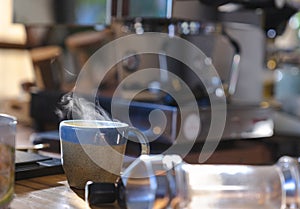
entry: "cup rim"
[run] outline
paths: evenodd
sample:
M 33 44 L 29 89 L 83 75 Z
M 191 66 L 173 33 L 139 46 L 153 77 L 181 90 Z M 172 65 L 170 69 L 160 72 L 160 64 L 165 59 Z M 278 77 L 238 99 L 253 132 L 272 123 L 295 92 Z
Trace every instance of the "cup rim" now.
M 71 119 L 69 120 L 64 120 L 60 122 L 60 127 L 64 126 L 78 128 L 84 128 L 88 129 L 95 128 L 125 128 L 130 126 L 126 123 L 125 123 L 118 121 L 112 121 L 94 120 L 76 119 Z M 90 124 L 93 126 L 84 125 L 80 125 L 84 123 Z M 74 123 L 78 123 L 80 124 L 75 124 L 74 126 Z M 113 123 L 114 125 L 114 126 L 112 125 Z
M 4 113 L 0 113 L 0 118 L 6 119 L 9 121 L 1 123 L 0 122 L 0 126 L 9 125 L 16 125 L 17 123 L 17 118 L 11 115 L 6 114 Z

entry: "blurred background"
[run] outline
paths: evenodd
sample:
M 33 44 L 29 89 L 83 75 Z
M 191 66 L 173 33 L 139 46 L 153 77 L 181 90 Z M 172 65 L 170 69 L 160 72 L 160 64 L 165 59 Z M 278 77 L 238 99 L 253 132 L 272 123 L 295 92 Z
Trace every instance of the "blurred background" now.
M 272 163 L 284 154 L 299 156 L 300 118 L 300 88 L 299 55 L 300 2 L 296 0 L 217 0 L 213 1 L 203 0 L 78 0 L 74 1 L 42 0 L 1 0 L 0 35 L 0 111 L 16 116 L 19 122 L 17 141 L 17 149 L 35 149 L 34 145 L 46 145 L 37 152 L 59 153 L 58 123 L 69 116 L 56 111 L 60 108 L 62 96 L 73 90 L 78 76 L 84 65 L 96 50 L 113 40 L 129 34 L 142 34 L 146 32 L 163 32 L 171 37 L 178 36 L 196 45 L 212 62 L 220 76 L 220 82 L 225 91 L 227 102 L 227 118 L 224 132 L 220 143 L 208 162 L 213 163 L 237 163 L 260 164 Z M 151 145 L 153 153 L 159 153 L 174 145 L 179 153 L 181 148 L 189 144 L 189 135 L 184 133 L 179 136 L 180 143 L 175 142 L 180 127 L 187 127 L 187 131 L 197 136 L 197 142 L 185 159 L 188 163 L 196 163 L 209 129 L 211 120 L 209 94 L 215 95 L 217 91 L 209 92 L 186 65 L 168 56 L 148 54 L 136 55 L 129 49 L 124 55 L 124 59 L 112 68 L 99 86 L 99 104 L 110 113 L 112 95 L 117 87 L 124 79 L 138 71 L 150 67 L 168 70 L 185 81 L 194 94 L 199 106 L 200 118 L 190 120 L 194 114 L 188 108 L 180 111 L 173 97 L 164 92 L 153 91 L 153 87 L 158 88 L 165 83 L 176 83 L 176 80 L 166 80 L 162 73 L 154 74 L 152 78 L 129 79 L 121 90 L 120 101 L 117 105 L 122 112 L 122 101 L 131 98 L 133 90 L 141 88 L 147 89 L 134 97 L 130 104 L 130 118 L 133 124 L 143 131 L 150 137 L 158 137 Z M 167 118 L 167 127 L 163 132 L 159 132 L 147 122 L 149 113 L 156 109 L 162 110 Z M 195 122 L 202 128 L 199 133 L 192 128 Z M 215 80 L 208 81 L 214 89 Z M 186 56 L 194 56 L 187 51 Z M 161 43 L 162 51 L 165 43 Z

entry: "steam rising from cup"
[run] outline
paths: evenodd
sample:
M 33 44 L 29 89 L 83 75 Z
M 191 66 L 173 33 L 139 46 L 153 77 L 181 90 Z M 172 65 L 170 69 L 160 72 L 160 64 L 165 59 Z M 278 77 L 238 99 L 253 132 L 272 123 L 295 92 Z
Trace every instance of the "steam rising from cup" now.
M 112 119 L 110 115 L 103 108 L 100 104 L 98 98 L 95 98 L 95 101 L 91 101 L 88 97 L 84 96 L 81 96 L 72 92 L 70 92 L 64 95 L 63 95 L 59 103 L 60 107 L 61 108 L 57 110 L 57 115 L 62 119 L 76 119 L 93 120 L 108 121 L 112 121 Z

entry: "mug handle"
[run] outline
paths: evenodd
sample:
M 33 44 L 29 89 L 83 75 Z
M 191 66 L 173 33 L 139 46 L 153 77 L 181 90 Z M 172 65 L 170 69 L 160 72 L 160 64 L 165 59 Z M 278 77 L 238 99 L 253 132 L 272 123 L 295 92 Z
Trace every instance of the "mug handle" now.
M 147 137 L 146 138 L 145 134 L 138 129 L 134 127 L 130 126 L 129 126 L 127 130 L 126 137 L 127 139 L 128 137 L 128 133 L 131 132 L 135 133 L 139 142 L 141 145 L 141 155 L 146 155 L 150 154 L 150 148 Z

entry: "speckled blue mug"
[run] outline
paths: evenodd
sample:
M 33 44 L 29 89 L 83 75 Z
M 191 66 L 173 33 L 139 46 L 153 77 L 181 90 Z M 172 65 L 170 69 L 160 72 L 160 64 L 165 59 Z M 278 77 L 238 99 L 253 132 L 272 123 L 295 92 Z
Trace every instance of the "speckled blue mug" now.
M 129 133 L 134 133 L 141 144 L 141 154 L 149 154 L 149 146 L 146 138 L 143 133 L 125 123 L 113 121 L 85 120 L 65 120 L 60 123 L 59 134 L 60 132 L 61 154 L 63 166 L 69 185 L 79 189 L 84 189 L 85 185 L 87 181 L 104 182 L 115 182 L 119 176 L 121 171 L 127 142 Z

